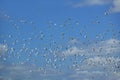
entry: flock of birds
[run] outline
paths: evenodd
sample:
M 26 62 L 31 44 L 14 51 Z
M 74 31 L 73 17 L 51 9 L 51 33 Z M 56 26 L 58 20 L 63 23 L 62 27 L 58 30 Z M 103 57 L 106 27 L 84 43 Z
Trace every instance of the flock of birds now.
M 117 26 L 111 22 L 109 22 L 109 24 L 110 28 L 106 30 L 102 33 L 100 34 L 96 34 L 95 39 L 94 41 L 93 41 L 89 39 L 90 37 L 85 30 L 87 28 L 89 28 L 85 25 L 83 25 L 83 30 L 80 30 L 78 33 L 79 36 L 83 38 L 83 41 L 85 38 L 85 43 L 84 41 L 80 43 L 78 42 L 74 36 L 70 36 L 66 37 L 68 34 L 65 32 L 60 32 L 60 34 L 58 35 L 63 42 L 55 39 L 55 37 L 54 37 L 57 33 L 56 34 L 48 33 L 48 35 L 47 36 L 46 32 L 39 30 L 39 29 L 33 21 L 29 21 L 24 19 L 18 19 L 16 20 L 15 18 L 8 15 L 4 13 L 0 13 L 0 20 L 6 23 L 7 25 L 8 23 L 13 31 L 9 31 L 8 25 L 7 26 L 3 24 L 0 31 L 1 31 L 0 34 L 0 65 L 9 66 L 13 65 L 15 66 L 20 65 L 31 64 L 39 67 L 39 69 L 45 73 L 47 68 L 50 67 L 59 71 L 60 72 L 61 72 L 67 69 L 72 70 L 78 70 L 82 62 L 83 62 L 88 58 L 77 54 L 74 54 L 74 56 L 69 56 L 69 57 L 62 53 L 62 51 L 70 49 L 70 50 L 68 51 L 73 52 L 74 49 L 70 48 L 73 46 L 80 46 L 78 45 L 89 46 L 91 42 L 92 43 L 94 42 L 96 45 L 99 41 L 103 41 L 106 39 L 104 39 L 110 32 L 114 33 L 111 35 L 111 38 L 119 38 L 120 36 L 120 30 L 116 30 L 115 31 L 114 26 Z M 73 27 L 70 25 L 74 25 L 77 27 L 81 26 L 81 23 L 78 21 L 80 20 L 74 21 L 70 18 L 68 18 L 61 24 L 54 23 L 53 21 L 49 21 L 47 24 L 49 30 L 53 30 L 49 32 L 51 32 L 55 30 L 58 30 L 59 33 L 59 28 L 62 28 L 68 29 L 69 27 Z M 97 15 L 96 20 L 91 21 L 90 24 L 94 25 L 99 24 L 97 25 L 102 24 L 100 20 L 99 22 L 99 18 Z M 2 31 L 3 29 L 2 28 L 6 29 L 6 34 Z M 74 27 L 71 32 L 74 34 L 74 30 L 76 30 Z M 35 70 L 30 69 L 29 72 L 31 73 Z M 88 60 L 92 63 L 95 62 L 92 60 Z M 33 32 L 29 32 L 29 28 L 31 28 L 31 31 L 33 31 Z M 25 25 L 29 25 L 31 27 L 29 27 Z M 26 26 L 25 28 L 20 26 Z M 28 32 L 27 30 L 25 31 L 24 29 L 28 29 Z M 95 51 L 94 47 L 92 51 Z M 56 27 L 60 26 L 57 29 Z M 2 69 L 4 68 L 0 68 L 0 70 Z M 50 40 L 45 40 L 48 39 Z M 48 41 L 50 42 L 45 42 Z M 119 65 L 118 68 L 120 67 Z M 0 79 L 1 80 L 2 80 L 2 78 Z M 69 43 L 70 41 L 70 45 Z

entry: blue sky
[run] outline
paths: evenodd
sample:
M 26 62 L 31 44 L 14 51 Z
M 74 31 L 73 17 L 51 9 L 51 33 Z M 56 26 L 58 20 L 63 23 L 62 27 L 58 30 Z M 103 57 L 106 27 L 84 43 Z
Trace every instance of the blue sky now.
M 120 5 L 119 7 L 120 0 L 62 0 L 19 0 L 21 1 L 15 0 L 0 0 L 0 57 L 0 79 L 7 80 L 15 80 L 20 77 L 23 80 L 40 80 L 38 79 L 45 80 L 60 80 L 57 78 L 61 76 L 61 80 L 101 80 L 101 76 L 105 80 L 119 80 L 120 76 L 119 77 L 120 72 L 119 65 L 120 59 L 119 55 L 120 51 L 120 25 L 119 21 L 120 13 Z

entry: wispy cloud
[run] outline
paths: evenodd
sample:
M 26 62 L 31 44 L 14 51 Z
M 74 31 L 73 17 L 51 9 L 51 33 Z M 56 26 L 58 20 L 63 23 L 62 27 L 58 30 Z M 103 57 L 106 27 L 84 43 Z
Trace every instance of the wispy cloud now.
M 102 80 L 100 79 L 107 80 L 119 80 L 120 78 L 119 73 L 120 75 L 120 73 L 112 72 L 108 72 L 110 73 L 106 72 L 94 71 L 80 71 L 79 73 L 71 75 L 70 78 L 71 78 L 75 80 L 80 80 L 78 79 L 83 80 Z
M 49 80 L 47 79 L 54 80 L 58 79 L 57 75 L 58 76 L 60 77 L 62 74 L 63 73 L 57 72 L 59 71 L 51 68 L 50 69 L 48 68 L 38 67 L 31 64 L 21 64 L 23 65 L 19 64 L 15 64 L 17 65 L 11 65 L 7 66 L 3 65 L 0 65 L 0 73 L 1 71 L 0 76 L 0 80 L 20 80 L 18 79 L 23 80 L 45 80 L 43 79 L 47 80 L 45 79 Z
M 79 67 L 83 70 L 92 71 L 100 71 L 105 72 L 103 71 L 112 72 L 119 72 L 120 70 L 119 71 L 120 64 L 119 66 L 120 59 L 119 58 L 109 57 L 91 57 L 93 58 L 89 58 L 84 61 L 82 65 L 82 66 Z
M 120 12 L 120 0 L 113 0 L 113 7 L 109 10 L 114 13 Z
M 120 75 L 118 74 L 120 74 L 119 65 L 120 60 L 119 58 L 107 57 L 92 57 L 94 58 L 90 58 L 86 59 L 83 63 L 82 61 L 82 65 L 78 66 L 80 67 L 75 70 L 76 72 L 77 73 L 70 76 L 71 78 L 75 78 L 79 79 L 80 78 L 82 80 L 86 79 L 91 80 L 102 80 L 100 79 L 109 80 L 118 80 L 120 79 Z
M 108 4 L 113 0 L 84 0 L 83 2 L 79 2 L 79 3 L 73 5 L 73 7 L 77 7 L 75 8 L 79 7 L 90 6 L 99 5 L 103 5 Z
M 84 0 L 82 3 L 82 1 L 72 5 L 75 9 L 76 8 L 88 6 L 96 6 L 94 5 L 98 6 L 101 6 L 109 4 L 112 6 L 114 6 L 108 10 L 110 14 L 111 13 L 116 13 L 120 12 L 120 7 L 119 3 L 120 5 L 120 0 Z
M 98 43 L 94 43 L 88 46 L 84 47 L 81 46 L 79 47 L 74 46 L 62 52 L 62 54 L 67 55 L 65 56 L 69 56 L 77 54 L 81 56 L 85 55 L 86 56 L 91 56 L 95 55 L 93 56 L 97 55 L 95 56 L 101 55 L 105 55 L 103 56 L 108 55 L 106 56 L 111 55 L 118 54 L 120 51 L 120 41 L 115 39 L 110 39 L 108 40 L 102 41 Z

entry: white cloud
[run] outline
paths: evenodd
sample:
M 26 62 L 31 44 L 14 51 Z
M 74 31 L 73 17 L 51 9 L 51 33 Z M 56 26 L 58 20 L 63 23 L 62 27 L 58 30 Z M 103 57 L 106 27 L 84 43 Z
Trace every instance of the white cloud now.
M 118 73 L 114 72 L 109 72 L 108 74 L 108 72 L 94 71 L 80 71 L 80 72 L 76 74 L 73 74 L 69 77 L 72 78 L 74 80 L 80 80 L 78 79 L 85 80 L 102 80 L 100 79 L 107 80 L 119 80 L 120 78 L 119 73 L 120 75 L 119 71 Z
M 112 72 L 119 72 L 120 70 L 119 71 L 120 63 L 120 59 L 119 58 L 109 57 L 92 57 L 94 58 L 89 58 L 83 61 L 82 66 L 79 67 L 83 70 L 85 70 L 92 71 L 90 70 L 95 71 L 101 71 L 105 72 L 103 71 Z
M 113 0 L 113 7 L 109 10 L 114 13 L 120 12 L 120 0 Z
M 104 41 L 103 41 L 100 43 L 102 48 L 104 49 L 106 53 L 119 53 L 120 51 L 120 40 L 112 39 Z
M 19 64 L 15 64 L 17 65 L 10 65 L 4 66 L 6 65 L 0 65 L 1 69 L 0 68 L 1 74 L 0 75 L 2 75 L 1 78 L 2 76 L 2 80 L 44 80 L 44 78 L 52 80 L 56 77 L 57 78 L 59 78 L 55 76 L 61 76 L 61 73 L 56 70 L 51 68 L 51 69 L 40 67 L 30 64 L 21 64 L 23 65 Z M 5 67 L 2 67 L 3 66 Z
M 116 13 L 120 12 L 120 0 L 85 0 L 82 2 L 80 2 L 76 4 L 73 4 L 73 7 L 78 8 L 79 7 L 90 6 L 99 5 L 100 6 L 109 4 L 112 6 L 114 6 L 108 10 L 110 14 L 111 13 Z M 112 4 L 113 5 L 111 5 L 111 4 Z
M 78 54 L 83 55 L 85 52 L 83 49 L 80 49 L 74 46 L 75 47 L 72 47 L 67 50 L 61 53 L 64 54 L 66 56 L 68 56 Z M 80 54 L 80 53 L 81 53 L 82 54 Z
M 62 54 L 66 55 L 67 56 L 76 55 L 74 54 L 79 54 L 80 56 L 84 56 L 82 55 L 87 56 L 95 56 L 96 54 L 96 56 L 100 55 L 103 56 L 108 55 L 106 56 L 111 55 L 119 54 L 120 50 L 120 41 L 116 39 L 110 39 L 108 40 L 102 41 L 98 43 L 94 43 L 88 46 L 84 47 L 82 46 L 78 47 L 74 46 L 62 52 Z
M 76 69 L 75 70 L 76 73 L 75 73 L 70 76 L 71 78 L 75 78 L 83 80 L 85 79 L 94 80 L 101 80 L 101 78 L 104 80 L 119 80 L 120 78 L 120 68 L 119 70 L 120 64 L 120 60 L 119 58 L 109 57 L 94 57 L 86 59 L 85 59 L 80 66 Z
M 90 6 L 99 5 L 103 5 L 108 4 L 112 2 L 112 0 L 85 0 L 82 2 L 78 3 L 74 5 L 73 6 L 73 7 L 77 7 Z

